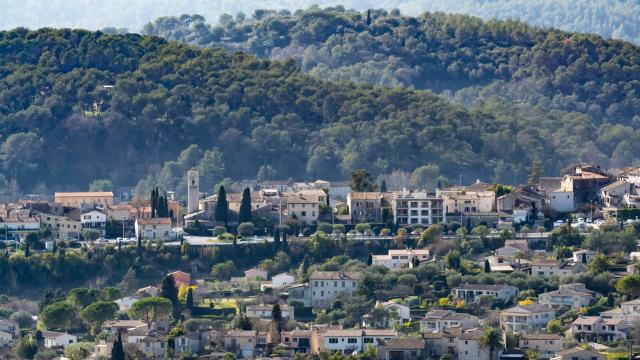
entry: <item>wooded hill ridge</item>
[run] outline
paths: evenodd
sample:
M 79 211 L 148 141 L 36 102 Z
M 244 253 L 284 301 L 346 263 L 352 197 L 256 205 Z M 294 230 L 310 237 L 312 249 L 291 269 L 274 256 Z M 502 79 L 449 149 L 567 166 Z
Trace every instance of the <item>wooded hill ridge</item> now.
M 430 69 L 405 78 L 442 87 L 492 86 L 519 86 L 528 90 L 532 98 L 548 96 L 533 89 L 551 89 L 554 102 L 569 98 L 602 104 L 604 117 L 592 116 L 589 107 L 583 111 L 550 110 L 551 104 L 514 103 L 493 93 L 474 99 L 478 109 L 469 110 L 426 91 L 327 81 L 305 74 L 304 69 L 318 75 L 318 64 L 310 68 L 303 58 L 271 60 L 215 48 L 202 48 L 135 34 L 116 35 L 78 30 L 16 30 L 0 33 L 0 153 L 4 186 L 15 177 L 21 191 L 83 189 L 94 179 L 107 179 L 116 187 L 138 183 L 138 191 L 145 192 L 155 185 L 184 192 L 184 172 L 195 162 L 201 171 L 203 191 L 208 191 L 225 178 L 249 178 L 344 179 L 350 170 L 367 167 L 374 176 L 400 170 L 408 172 L 429 163 L 444 177 L 506 182 L 526 178 L 526 170 L 534 159 L 541 159 L 545 172 L 554 172 L 574 161 L 599 161 L 606 165 L 626 164 L 639 158 L 640 134 L 637 129 L 638 49 L 628 43 L 557 31 L 534 29 L 515 22 L 482 22 L 474 18 L 436 14 L 431 17 L 409 18 L 374 12 L 369 26 L 366 15 L 329 9 L 300 16 L 306 22 L 274 30 L 283 20 L 270 14 L 255 23 L 284 35 L 291 33 L 317 49 L 335 40 L 337 49 L 348 50 L 337 64 L 353 62 L 351 56 L 369 57 L 368 43 L 387 50 L 387 55 L 373 56 L 372 61 L 389 61 L 390 66 L 401 66 L 414 63 Z M 444 29 L 439 33 L 424 32 L 426 24 Z M 581 71 L 573 60 L 585 57 Z M 479 77 L 478 70 L 496 68 Z M 351 25 L 363 31 L 352 34 Z M 458 65 L 453 75 L 447 68 Z M 391 57 L 397 50 L 403 57 Z

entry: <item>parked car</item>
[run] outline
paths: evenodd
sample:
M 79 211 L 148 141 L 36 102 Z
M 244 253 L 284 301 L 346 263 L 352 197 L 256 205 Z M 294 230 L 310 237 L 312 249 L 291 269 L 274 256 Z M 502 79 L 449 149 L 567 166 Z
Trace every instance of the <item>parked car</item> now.
M 108 241 L 107 240 L 105 237 L 100 237 L 97 239 L 97 242 L 103 243 Z

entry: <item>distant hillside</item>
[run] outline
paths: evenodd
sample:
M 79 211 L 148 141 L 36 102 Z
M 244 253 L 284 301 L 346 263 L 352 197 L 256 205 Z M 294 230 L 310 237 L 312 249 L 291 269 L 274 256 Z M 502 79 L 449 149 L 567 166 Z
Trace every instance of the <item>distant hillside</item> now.
M 640 43 L 640 3 L 636 0 L 459 0 L 348 0 L 344 1 L 324 0 L 254 0 L 244 1 L 222 0 L 183 0 L 179 1 L 159 0 L 112 0 L 108 1 L 88 0 L 0 0 L 0 31 L 22 26 L 34 29 L 44 27 L 65 27 L 95 30 L 105 27 L 127 28 L 136 33 L 147 21 L 163 16 L 178 16 L 185 13 L 202 15 L 211 20 L 216 20 L 225 13 L 234 15 L 241 11 L 250 16 L 257 9 L 287 9 L 292 12 L 317 4 L 323 7 L 340 5 L 362 11 L 370 8 L 399 9 L 405 14 L 416 16 L 426 11 L 435 12 L 439 11 L 472 15 L 486 19 L 518 19 L 534 25 L 548 26 L 564 30 L 589 33 Z
M 435 174 L 455 179 L 461 174 L 468 180 L 478 178 L 497 181 L 525 180 L 529 164 L 539 157 L 547 171 L 556 171 L 570 161 L 625 161 L 637 158 L 640 135 L 634 128 L 598 124 L 586 115 L 522 106 L 518 107 L 487 97 L 482 111 L 471 111 L 447 102 L 429 92 L 382 88 L 317 80 L 301 71 L 293 61 L 267 61 L 242 53 L 230 54 L 220 49 L 202 49 L 138 35 L 109 35 L 84 31 L 42 30 L 36 32 L 22 31 L 0 32 L 0 183 L 0 190 L 10 189 L 7 183 L 15 176 L 22 191 L 85 189 L 93 179 L 108 179 L 115 185 L 131 185 L 144 178 L 137 188 L 142 191 L 156 184 L 179 190 L 185 170 L 195 163 L 200 169 L 205 192 L 225 177 L 236 179 L 260 177 L 269 178 L 343 178 L 351 170 L 365 167 L 376 175 L 398 170 L 411 171 L 425 164 L 434 164 Z
M 203 46 L 218 46 L 251 52 L 260 56 L 276 59 L 295 58 L 303 69 L 320 78 L 331 80 L 349 80 L 377 85 L 429 89 L 447 94 L 458 91 L 457 97 L 465 100 L 466 105 L 475 101 L 474 95 L 503 97 L 507 100 L 552 109 L 581 112 L 592 117 L 596 123 L 611 123 L 637 126 L 640 122 L 640 49 L 629 43 L 613 40 L 605 40 L 598 36 L 564 32 L 557 30 L 536 28 L 514 21 L 484 21 L 470 16 L 425 13 L 419 17 L 402 16 L 397 13 L 378 10 L 369 13 L 335 8 L 323 9 L 312 8 L 292 15 L 285 12 L 262 11 L 249 18 L 223 17 L 217 25 L 208 25 L 203 17 L 196 15 L 177 18 L 161 18 L 145 26 L 144 32 Z

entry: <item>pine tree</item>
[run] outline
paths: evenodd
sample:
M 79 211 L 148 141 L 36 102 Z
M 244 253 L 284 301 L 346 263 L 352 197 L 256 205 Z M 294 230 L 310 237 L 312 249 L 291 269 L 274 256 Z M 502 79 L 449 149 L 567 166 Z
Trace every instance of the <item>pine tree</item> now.
M 118 337 L 114 342 L 111 354 L 111 360 L 125 360 L 125 354 L 121 337 L 121 334 L 119 330 L 118 332 Z
M 220 186 L 218 193 L 217 203 L 216 207 L 215 216 L 215 220 L 227 226 L 228 218 L 228 203 L 226 197 L 226 192 L 224 186 Z
M 538 185 L 540 180 L 541 174 L 541 165 L 540 161 L 536 159 L 532 163 L 529 175 L 527 184 L 532 187 Z
M 239 223 L 251 222 L 251 197 L 250 190 L 248 187 L 244 189 L 242 197 L 241 204 L 239 212 Z

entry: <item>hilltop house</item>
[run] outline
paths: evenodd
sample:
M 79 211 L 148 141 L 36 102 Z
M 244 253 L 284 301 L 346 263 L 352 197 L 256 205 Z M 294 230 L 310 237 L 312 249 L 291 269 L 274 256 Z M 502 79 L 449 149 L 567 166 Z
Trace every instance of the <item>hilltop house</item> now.
M 503 330 L 509 330 L 515 332 L 527 332 L 545 327 L 549 321 L 555 318 L 555 311 L 551 308 L 547 306 L 538 304 L 532 304 L 528 305 L 517 305 L 502 311 L 500 314 L 500 325 Z
M 536 259 L 532 261 L 531 273 L 532 275 L 545 277 L 570 275 L 586 271 L 587 269 L 586 265 L 579 262 L 574 262 L 565 260 L 551 259 Z
M 378 265 L 386 267 L 390 269 L 413 268 L 413 259 L 417 259 L 418 263 L 426 262 L 429 258 L 429 249 L 389 249 L 387 255 L 372 255 L 372 265 Z
M 311 303 L 313 307 L 326 307 L 332 304 L 334 300 L 341 296 L 350 297 L 356 291 L 362 277 L 362 273 L 358 272 L 346 272 L 316 271 L 311 274 L 310 279 Z
M 136 219 L 135 224 L 135 233 L 137 238 L 142 239 L 148 239 L 154 241 L 167 241 L 172 239 L 172 226 L 170 218 L 148 218 L 143 219 Z
M 548 359 L 550 358 L 563 349 L 562 339 L 561 335 L 545 333 L 532 333 L 524 332 L 520 335 L 519 344 L 519 348 L 523 351 L 533 350 L 538 352 L 540 359 Z
M 539 295 L 539 303 L 542 305 L 546 305 L 554 309 L 556 309 L 565 306 L 575 309 L 588 306 L 594 298 L 595 292 L 587 289 L 583 283 L 572 283 L 570 284 L 563 284 L 559 285 L 559 289 L 552 291 L 543 293 Z
M 627 322 L 623 319 L 618 318 L 614 319 L 610 319 L 599 316 L 580 316 L 575 320 L 573 321 L 569 330 L 568 329 L 568 334 L 580 341 L 586 341 L 605 342 L 610 341 L 625 340 L 630 332 L 630 328 Z
M 425 315 L 420 321 L 420 329 L 424 332 L 439 332 L 451 330 L 452 328 L 469 329 L 477 327 L 480 323 L 479 318 L 473 315 L 464 313 L 460 313 L 450 310 L 442 310 L 436 309 L 428 312 Z
M 452 289 L 453 294 L 455 298 L 463 300 L 468 303 L 478 301 L 482 296 L 486 296 L 497 299 L 502 301 L 506 301 L 517 296 L 518 294 L 518 288 L 516 287 L 504 284 L 489 285 L 481 284 L 462 284 L 457 287 Z

